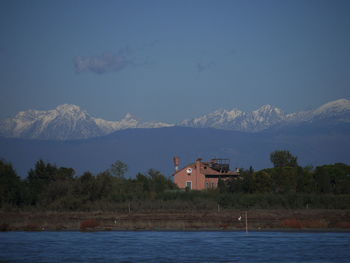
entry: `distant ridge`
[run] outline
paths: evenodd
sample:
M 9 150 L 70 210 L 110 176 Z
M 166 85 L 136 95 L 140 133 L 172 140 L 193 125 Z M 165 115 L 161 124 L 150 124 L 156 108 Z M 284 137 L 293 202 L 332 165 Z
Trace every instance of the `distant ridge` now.
M 244 112 L 237 109 L 216 111 L 196 118 L 185 120 L 180 123 L 181 126 L 190 127 L 202 128 L 206 127 L 229 130 L 249 132 L 259 132 L 279 125 L 283 126 L 288 125 L 292 125 L 325 120 L 335 122 L 337 123 L 350 122 L 350 101 L 346 99 L 340 99 L 325 104 L 314 110 L 285 114 L 282 109 L 269 105 L 265 105 L 254 111 L 250 112 Z
M 57 106 L 54 110 L 41 111 L 35 110 L 22 111 L 13 117 L 0 121 L 0 136 L 11 138 L 40 139 L 49 140 L 61 140 L 84 139 L 103 136 L 114 132 L 120 130 L 132 128 L 158 128 L 176 126 L 199 128 L 210 128 L 246 132 L 258 132 L 278 127 L 283 127 L 291 125 L 299 125 L 318 122 L 333 123 L 350 123 L 350 101 L 346 99 L 340 99 L 325 104 L 314 110 L 285 114 L 282 109 L 269 105 L 265 105 L 251 112 L 245 112 L 238 109 L 226 110 L 220 110 L 175 124 L 171 124 L 162 122 L 144 122 L 140 121 L 128 112 L 120 121 L 110 121 L 93 117 L 76 105 L 65 104 Z
M 149 168 L 154 168 L 169 176 L 174 172 L 172 157 L 180 156 L 180 166 L 193 162 L 197 158 L 209 159 L 214 158 L 228 158 L 232 169 L 239 167 L 247 169 L 251 166 L 255 169 L 267 168 L 272 166 L 268 156 L 272 151 L 280 149 L 287 149 L 297 156 L 299 165 L 313 165 L 313 166 L 338 162 L 350 163 L 349 149 L 350 145 L 350 123 L 319 125 L 321 123 L 308 123 L 304 125 L 275 130 L 271 129 L 261 132 L 251 133 L 209 128 L 170 127 L 155 129 L 126 129 L 117 131 L 105 136 L 81 140 L 59 141 L 7 138 L 0 137 L 0 157 L 12 163 L 19 174 L 24 177 L 39 159 L 62 166 L 75 168 L 77 176 L 86 171 L 96 173 L 109 169 L 111 164 L 120 159 L 128 165 L 128 176 L 134 176 L 139 172 L 146 172 Z
M 61 140 L 84 139 L 106 135 L 115 131 L 130 128 L 155 128 L 172 126 L 169 124 L 158 122 L 148 122 L 142 123 L 128 113 L 124 118 L 119 121 L 108 121 L 93 117 L 76 105 L 64 104 L 56 107 L 55 109 L 46 111 L 31 110 L 19 112 L 15 117 L 6 119 L 0 122 L 0 135 L 6 137 L 32 139 Z

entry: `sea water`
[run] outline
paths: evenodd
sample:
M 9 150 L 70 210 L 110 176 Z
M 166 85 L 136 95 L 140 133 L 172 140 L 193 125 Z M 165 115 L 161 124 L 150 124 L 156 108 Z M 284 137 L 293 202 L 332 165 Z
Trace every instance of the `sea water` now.
M 4 232 L 0 233 L 0 262 L 118 262 L 122 263 L 135 262 L 249 262 L 350 262 L 350 233 L 280 232 L 229 232 L 214 232 L 142 231 L 80 232 Z

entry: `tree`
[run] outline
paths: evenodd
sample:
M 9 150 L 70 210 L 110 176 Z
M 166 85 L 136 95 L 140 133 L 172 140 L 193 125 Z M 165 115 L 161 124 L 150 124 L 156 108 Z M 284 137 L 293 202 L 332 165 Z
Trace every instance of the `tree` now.
M 297 189 L 297 192 L 304 193 L 312 193 L 316 192 L 316 183 L 314 178 L 314 174 L 313 167 L 309 166 L 303 167 L 298 167 Z
M 117 161 L 113 163 L 110 169 L 110 173 L 113 175 L 114 175 L 119 178 L 123 178 L 124 176 L 128 170 L 128 166 L 123 162 L 119 160 L 117 160 Z
M 227 192 L 228 188 L 225 182 L 220 178 L 219 177 L 218 184 L 218 189 L 220 193 L 222 193 Z
M 160 193 L 167 189 L 168 185 L 167 179 L 162 175 L 160 171 L 153 169 L 149 169 L 148 172 L 148 174 L 150 178 L 151 186 L 151 190 L 156 193 Z
M 54 181 L 62 180 L 65 181 L 65 180 L 68 181 L 73 179 L 75 172 L 73 168 L 59 167 L 56 172 L 54 176 Z
M 293 156 L 289 151 L 285 150 L 277 150 L 279 151 L 275 151 L 270 154 L 270 159 L 273 164 L 275 168 L 280 167 L 296 167 L 298 166 L 297 161 L 297 157 Z
M 242 189 L 244 193 L 253 193 L 255 189 L 254 188 L 254 183 L 253 179 L 254 175 L 254 170 L 252 166 L 251 165 L 248 172 L 244 171 L 240 174 L 243 176 L 243 180 Z
M 317 167 L 315 171 L 315 179 L 318 192 L 323 193 L 346 194 L 350 193 L 350 166 L 340 163 L 332 165 L 325 165 Z
M 28 176 L 26 180 L 27 185 L 29 190 L 29 200 L 31 204 L 35 204 L 39 201 L 40 197 L 40 196 L 48 185 L 54 180 L 54 175 L 57 169 L 57 167 L 48 163 L 47 164 L 42 160 L 40 160 L 36 162 L 35 167 L 36 168 L 32 169 L 28 172 Z
M 87 171 L 77 180 L 76 187 L 77 194 L 85 201 L 94 201 L 98 199 L 97 187 L 96 178 L 91 172 Z
M 62 190 L 67 188 L 74 179 L 73 177 L 75 172 L 73 168 L 58 167 L 54 164 L 46 163 L 42 160 L 38 160 L 35 165 L 35 168 L 30 170 L 27 177 L 26 181 L 30 194 L 29 199 L 30 203 L 34 204 L 41 203 L 50 202 L 52 198 L 57 199 L 60 193 L 63 193 L 67 190 Z M 48 193 L 52 191 L 52 194 Z M 54 188 L 57 187 L 57 189 Z
M 110 171 L 104 171 L 104 172 L 97 174 L 95 184 L 96 182 L 96 190 L 97 198 L 101 200 L 102 199 L 108 199 L 113 193 L 113 191 L 115 187 L 115 182 L 116 178 L 113 177 L 109 172 Z
M 255 173 L 253 177 L 253 188 L 255 192 L 262 193 L 269 193 L 273 192 L 274 188 L 273 187 L 273 181 L 271 173 L 271 169 L 263 169 L 265 170 L 261 170 Z
M 23 186 L 19 176 L 16 173 L 11 164 L 6 162 L 2 160 L 0 160 L 0 207 L 4 204 L 19 205 L 23 200 L 22 194 Z
M 294 193 L 297 191 L 298 175 L 299 170 L 298 167 L 277 167 L 279 168 L 275 168 L 269 169 L 274 186 L 273 187 L 274 192 L 279 193 Z
M 150 191 L 150 181 L 148 177 L 141 173 L 138 173 L 136 176 L 136 184 L 141 186 L 140 187 L 142 192 L 145 193 Z

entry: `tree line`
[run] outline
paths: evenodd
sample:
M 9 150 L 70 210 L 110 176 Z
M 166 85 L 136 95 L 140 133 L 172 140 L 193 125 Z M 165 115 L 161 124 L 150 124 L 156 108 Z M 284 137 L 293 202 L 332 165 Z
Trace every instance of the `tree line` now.
M 297 157 L 293 156 L 289 151 L 276 151 L 270 154 L 270 159 L 275 167 L 260 170 L 255 172 L 251 166 L 249 170 L 241 170 L 239 178 L 225 182 L 220 182 L 219 187 L 221 192 L 244 193 L 273 193 L 277 194 L 300 193 L 305 193 L 309 194 L 313 193 L 322 194 L 350 194 L 350 166 L 342 163 L 337 163 L 330 165 L 324 165 L 314 168 L 309 166 L 305 167 L 298 166 Z
M 350 166 L 342 163 L 312 167 L 302 167 L 298 165 L 297 158 L 288 151 L 275 151 L 269 156 L 274 167 L 256 171 L 251 167 L 246 170 L 242 169 L 238 177 L 228 180 L 219 180 L 217 189 L 198 191 L 180 190 L 173 182 L 170 177 L 165 176 L 155 169 L 151 169 L 144 173 L 139 173 L 133 178 L 124 178 L 128 168 L 126 164 L 119 160 L 112 164 L 108 170 L 95 174 L 88 171 L 77 177 L 73 168 L 61 167 L 39 160 L 23 179 L 17 175 L 12 165 L 4 160 L 0 160 L 0 206 L 1 210 L 14 209 L 34 209 L 56 211 L 85 211 L 102 210 L 125 211 L 139 211 L 160 209 L 173 210 L 209 210 L 216 209 L 218 205 L 224 208 L 343 208 L 350 208 Z
M 46 163 L 42 160 L 37 161 L 34 168 L 29 171 L 28 175 L 25 179 L 21 179 L 16 173 L 11 164 L 3 160 L 0 160 L 0 203 L 1 207 L 37 207 L 52 210 L 87 210 L 92 209 L 104 203 L 120 203 L 132 200 L 149 200 L 156 199 L 158 195 L 164 192 L 165 190 L 176 189 L 175 184 L 155 169 L 150 169 L 146 174 L 138 173 L 135 178 L 125 178 L 124 176 L 127 170 L 127 165 L 120 161 L 116 161 L 108 170 L 99 173 L 95 175 L 90 172 L 86 172 L 79 176 L 75 176 L 75 172 L 73 168 L 59 167 L 50 163 Z

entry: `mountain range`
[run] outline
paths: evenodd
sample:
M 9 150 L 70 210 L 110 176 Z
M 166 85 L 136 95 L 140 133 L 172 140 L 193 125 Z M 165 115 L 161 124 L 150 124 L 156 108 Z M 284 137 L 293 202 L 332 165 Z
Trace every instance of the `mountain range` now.
M 53 140 L 61 140 L 84 139 L 106 135 L 118 130 L 133 128 L 158 128 L 171 126 L 170 124 L 158 122 L 141 122 L 134 117 L 129 113 L 126 114 L 124 118 L 119 121 L 109 121 L 102 119 L 93 117 L 84 110 L 75 105 L 64 104 L 56 107 L 55 109 L 46 111 L 33 110 L 23 111 L 19 112 L 15 117 L 6 119 L 0 122 L 0 136 L 15 138 L 40 139 Z
M 154 129 L 144 128 L 119 130 L 108 135 L 89 139 L 64 141 L 9 138 L 0 137 L 0 157 L 12 163 L 18 174 L 24 177 L 39 159 L 61 166 L 74 168 L 78 176 L 87 171 L 95 173 L 103 171 L 110 168 L 111 164 L 118 160 L 125 162 L 129 167 L 127 176 L 134 176 L 139 172 L 144 172 L 151 168 L 159 170 L 165 175 L 170 176 L 174 170 L 172 160 L 174 156 L 180 156 L 180 167 L 193 162 L 198 158 L 209 160 L 213 158 L 226 158 L 230 160 L 231 169 L 238 167 L 259 169 L 272 167 L 268 154 L 275 150 L 289 150 L 294 155 L 298 157 L 298 163 L 303 166 L 308 165 L 314 166 L 339 162 L 350 163 L 349 149 L 350 145 L 350 123 L 325 125 L 310 123 L 302 126 L 289 127 L 283 130 L 270 129 L 266 131 L 253 133 L 208 128 L 170 127 Z
M 340 99 L 325 104 L 316 109 L 312 110 L 286 114 L 282 109 L 269 105 L 265 105 L 256 110 L 249 112 L 245 112 L 239 109 L 225 110 L 218 110 L 202 116 L 191 119 L 187 119 L 178 123 L 173 124 L 161 122 L 144 122 L 140 121 L 129 113 L 122 119 L 118 121 L 110 121 L 93 117 L 78 106 L 66 104 L 61 105 L 52 110 L 44 111 L 35 110 L 21 111 L 12 118 L 8 118 L 0 122 L 0 136 L 12 138 L 40 139 L 49 140 L 62 140 L 85 139 L 107 135 L 119 130 L 134 128 L 159 128 L 177 126 L 197 128 L 211 128 L 235 131 L 248 132 L 259 132 L 274 128 L 299 125 L 318 122 L 335 123 L 350 123 L 350 101 L 346 99 Z
M 92 117 L 85 111 L 74 105 L 62 105 L 51 111 L 39 111 L 31 110 L 18 113 L 15 117 L 1 121 L 0 158 L 12 163 L 19 175 L 25 177 L 29 169 L 40 159 L 61 166 L 74 168 L 78 176 L 85 171 L 96 173 L 108 169 L 113 162 L 120 160 L 126 163 L 129 168 L 127 176 L 134 176 L 138 172 L 143 172 L 152 167 L 169 176 L 173 171 L 172 157 L 178 155 L 181 159 L 180 167 L 200 157 L 206 160 L 213 158 L 230 158 L 232 169 L 239 167 L 260 169 L 270 167 L 269 154 L 275 150 L 290 150 L 298 159 L 299 165 L 319 165 L 339 162 L 350 163 L 350 104 L 348 100 L 342 99 L 325 104 L 314 110 L 286 114 L 280 109 L 266 105 L 253 112 L 245 112 L 238 110 L 221 110 L 176 124 L 151 122 L 147 123 L 139 121 L 128 113 L 121 121 L 108 121 Z
M 337 123 L 350 122 L 350 101 L 346 99 L 341 99 L 327 103 L 316 109 L 312 110 L 286 114 L 279 108 L 269 105 L 265 105 L 258 109 L 251 112 L 245 112 L 238 109 L 228 110 L 219 110 L 209 114 L 192 119 L 181 121 L 181 126 L 201 128 L 211 128 L 249 132 L 259 132 L 273 127 L 289 125 L 293 125 L 311 122 L 322 121 L 331 121 Z

